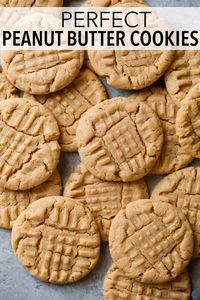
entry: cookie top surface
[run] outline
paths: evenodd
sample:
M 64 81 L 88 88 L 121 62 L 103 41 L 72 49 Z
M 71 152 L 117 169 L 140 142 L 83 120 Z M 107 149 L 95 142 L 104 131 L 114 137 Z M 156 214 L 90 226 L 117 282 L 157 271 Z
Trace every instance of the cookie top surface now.
M 168 91 L 176 105 L 180 107 L 182 104 L 183 100 L 192 87 L 199 82 L 200 70 L 200 51 L 177 51 L 173 62 L 165 75 L 165 79 L 166 87 Z
M 199 125 L 200 111 L 200 84 L 196 84 L 190 91 L 184 99 L 182 105 L 177 114 L 176 123 L 176 132 L 179 139 L 179 142 L 182 147 L 186 153 L 188 153 L 194 157 L 199 158 L 200 158 L 200 129 Z
M 191 228 L 185 216 L 174 206 L 167 203 L 156 201 L 147 200 L 140 200 L 129 203 L 126 208 L 121 210 L 114 219 L 112 223 L 109 235 L 109 243 L 111 255 L 115 264 L 129 277 L 144 283 L 160 283 L 167 282 L 181 273 L 187 266 L 193 254 L 193 237 Z
M 15 190 L 23 190 L 32 188 L 42 183 L 50 177 L 57 166 L 60 154 L 60 147 L 57 141 L 59 137 L 59 130 L 56 121 L 50 112 L 40 104 L 37 102 L 29 99 L 17 98 L 12 98 L 5 101 L 0 101 L 0 142 L 1 146 L 0 151 L 0 187 Z
M 49 179 L 42 184 L 36 187 L 29 190 L 23 191 L 13 191 L 6 189 L 0 188 L 0 227 L 7 228 L 12 228 L 14 222 L 21 213 L 27 208 L 29 204 L 37 200 L 46 196 L 60 196 L 62 191 L 62 187 L 60 175 L 56 170 Z
M 8 98 L 14 97 L 18 97 L 17 93 L 17 89 L 11 84 L 5 75 L 0 68 L 0 101 L 3 100 L 10 99 Z
M 153 285 L 140 283 L 128 277 L 122 272 L 113 264 L 109 269 L 105 277 L 103 287 L 105 300 L 140 300 L 151 300 L 156 299 L 171 300 L 178 299 L 185 300 L 189 300 L 190 298 L 191 289 L 189 276 L 186 271 L 168 283 L 160 284 Z
M 133 6 L 134 4 L 139 6 L 139 4 L 143 4 L 145 3 L 146 5 L 145 1 L 141 0 L 86 0 L 83 5 L 83 6 L 94 7 L 107 7 L 112 6 L 118 4 L 122 4 L 122 5 L 127 3 L 131 3 Z
M 82 163 L 76 167 L 74 171 L 70 176 L 65 186 L 64 191 L 64 196 L 68 196 L 81 203 L 86 204 L 92 213 L 98 225 L 101 235 L 102 241 L 107 241 L 110 227 L 113 219 L 120 209 L 125 206 L 132 201 L 137 200 L 143 198 L 148 198 L 148 189 L 146 184 L 144 180 L 140 180 L 133 182 L 128 183 L 118 182 L 113 182 L 103 181 L 99 179 L 90 173 Z
M 59 7 L 63 5 L 63 0 L 0 0 L 0 7 L 33 7 L 31 6 L 40 7 L 46 7 L 44 6 L 51 7 Z
M 93 68 L 97 74 L 101 76 L 106 77 L 108 84 L 114 87 L 124 89 L 131 89 L 136 90 L 144 88 L 149 86 L 162 76 L 167 69 L 170 65 L 172 61 L 174 54 L 172 51 L 151 51 L 145 50 L 138 51 L 134 50 L 128 51 L 129 50 L 119 51 L 110 50 L 102 51 L 97 51 L 88 51 L 90 62 Z
M 84 68 L 80 72 L 74 81 L 69 85 L 65 88 L 55 93 L 47 95 L 39 96 L 33 96 L 33 98 L 42 104 L 52 112 L 59 126 L 60 132 L 60 137 L 59 142 L 62 151 L 77 151 L 76 134 L 76 130 L 79 120 L 85 111 L 86 111 L 91 107 L 100 102 L 107 99 L 107 95 L 106 91 L 104 87 L 96 75 L 88 69 Z M 25 94 L 25 98 L 29 95 Z
M 189 167 L 178 171 L 163 178 L 155 187 L 151 196 L 154 199 L 161 201 L 167 202 L 174 205 L 180 209 L 184 214 L 187 218 L 190 224 L 193 231 L 194 239 L 194 250 L 193 257 L 200 257 L 200 226 L 199 222 L 200 206 L 200 184 L 199 186 L 200 178 L 200 167 Z
M 6 51 L 2 52 L 2 66 L 4 71 L 10 82 L 18 88 L 28 93 L 33 94 L 40 95 L 55 92 L 65 87 L 71 83 L 75 78 L 78 74 L 83 63 L 84 57 L 84 51 L 55 51 Z
M 145 176 L 152 168 L 159 156 L 162 147 L 163 135 L 161 125 L 156 115 L 148 105 L 142 102 L 136 101 L 132 101 L 127 98 L 115 98 L 105 101 L 88 110 L 81 119 L 78 125 L 76 134 L 79 152 L 82 161 L 90 172 L 102 180 L 115 181 L 131 181 L 139 179 Z
M 100 250 L 100 237 L 97 226 L 88 208 L 66 197 L 47 197 L 33 202 L 17 219 L 14 224 L 12 232 L 12 248 L 22 265 L 35 277 L 41 280 L 58 284 L 77 281 L 87 275 L 94 267 L 98 261 Z
M 167 91 L 163 88 L 156 87 L 154 88 L 150 88 L 140 92 L 137 92 L 130 96 L 129 98 L 133 100 L 143 101 L 147 103 L 155 112 L 159 118 L 162 126 L 164 136 L 164 140 L 162 150 L 159 158 L 155 165 L 150 173 L 159 175 L 171 173 L 184 167 L 190 163 L 193 159 L 192 156 L 185 152 L 179 143 L 178 138 L 176 134 L 176 118 L 178 110 L 178 107 L 175 105 Z

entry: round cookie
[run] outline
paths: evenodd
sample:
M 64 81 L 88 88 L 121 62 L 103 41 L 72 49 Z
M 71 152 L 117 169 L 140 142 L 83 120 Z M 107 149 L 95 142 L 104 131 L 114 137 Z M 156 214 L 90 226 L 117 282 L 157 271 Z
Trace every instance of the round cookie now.
M 63 0 L 0 0 L 0 7 L 33 7 L 31 6 L 40 7 L 46 7 L 44 6 L 51 7 L 61 7 L 63 4 Z
M 193 159 L 192 156 L 185 152 L 179 143 L 178 138 L 176 134 L 176 119 L 178 108 L 174 103 L 165 88 L 154 87 L 136 93 L 128 97 L 133 100 L 144 101 L 153 109 L 159 118 L 163 128 L 164 140 L 163 144 L 162 151 L 158 160 L 153 168 L 150 173 L 158 175 L 166 174 L 171 173 L 184 167 L 190 163 Z
M 95 71 L 99 76 L 106 77 L 108 84 L 116 88 L 138 90 L 149 86 L 161 77 L 171 64 L 174 55 L 173 51 L 155 51 L 143 50 L 139 51 L 135 50 L 114 51 L 114 50 L 97 51 L 93 50 L 88 52 L 89 59 L 92 66 Z
M 29 190 L 23 191 L 13 191 L 1 188 L 0 189 L 0 227 L 7 228 L 9 229 L 13 227 L 13 223 L 22 212 L 27 208 L 29 204 L 37 200 L 46 196 L 60 196 L 62 191 L 62 187 L 60 175 L 56 170 L 51 177 L 47 179 L 44 183 L 36 187 Z
M 192 87 L 199 82 L 200 72 L 200 51 L 190 51 L 177 51 L 173 62 L 165 75 L 165 81 L 166 87 L 173 100 L 178 107 L 182 106 L 183 100 Z
M 107 94 L 105 88 L 96 75 L 89 70 L 84 67 L 79 74 L 73 82 L 65 88 L 55 93 L 47 95 L 39 96 L 32 96 L 36 100 L 42 104 L 52 112 L 59 126 L 60 132 L 60 136 L 59 143 L 61 146 L 61 150 L 68 152 L 73 151 L 77 151 L 76 134 L 76 130 L 79 120 L 85 111 L 86 111 L 91 107 L 100 102 L 107 99 Z M 30 97 L 30 95 L 26 94 L 25 93 L 25 97 Z
M 137 101 L 132 101 L 127 98 L 112 98 L 114 99 L 104 101 L 89 109 L 80 120 L 78 125 L 76 134 L 78 146 L 78 150 L 82 161 L 93 175 L 103 180 L 114 181 L 133 181 L 144 177 L 153 167 L 159 157 L 163 141 L 163 135 L 161 125 L 156 115 L 147 104 Z
M 143 198 L 149 198 L 148 189 L 146 184 L 144 180 L 140 180 L 133 182 L 128 183 L 118 182 L 111 182 L 103 181 L 99 179 L 90 173 L 82 163 L 76 167 L 74 171 L 70 176 L 65 186 L 64 191 L 64 195 L 84 204 L 89 208 L 93 215 L 96 221 L 100 231 L 102 241 L 107 241 L 110 227 L 113 219 L 120 209 L 125 207 L 129 202 Z
M 153 285 L 140 283 L 128 277 L 115 266 L 115 264 L 112 264 L 107 273 L 105 277 L 103 286 L 104 294 L 104 300 L 145 300 L 153 300 L 157 299 L 164 300 L 175 300 L 173 299 L 189 300 L 190 298 L 191 288 L 189 276 L 186 270 L 170 282 L 162 284 Z
M 59 130 L 56 121 L 50 112 L 40 104 L 37 102 L 29 99 L 17 98 L 12 98 L 5 101 L 0 101 L 0 182 L 0 186 L 7 189 L 16 190 L 25 190 L 36 186 L 47 180 L 52 174 L 57 166 L 60 154 L 60 147 L 57 141 L 59 137 Z
M 97 226 L 88 208 L 67 197 L 46 197 L 32 203 L 17 219 L 14 224 L 12 232 L 12 248 L 20 262 L 27 270 L 33 276 L 41 280 L 53 283 L 62 284 L 79 280 L 88 274 L 95 266 L 98 260 L 100 252 L 100 237 Z
M 12 97 L 16 97 L 18 96 L 17 93 L 17 89 L 10 83 L 5 75 L 2 71 L 0 67 L 0 100 L 5 100 Z
M 129 277 L 135 279 L 140 282 L 147 283 L 163 283 L 171 280 L 183 272 L 192 257 L 193 251 L 193 237 L 191 228 L 184 214 L 174 206 L 167 203 L 156 201 L 147 200 L 140 200 L 129 203 L 126 208 L 121 210 L 114 219 L 111 226 L 109 236 L 109 242 L 110 252 L 114 262 L 120 270 L 121 270 Z
M 53 51 L 6 51 L 2 52 L 2 66 L 4 71 L 10 82 L 18 88 L 28 93 L 33 94 L 39 95 L 52 93 L 57 91 L 65 87 L 71 83 L 75 78 L 78 74 L 83 63 L 84 57 L 84 51 Z
M 190 224 L 193 231 L 194 241 L 194 251 L 193 255 L 195 258 L 200 257 L 200 225 L 199 221 L 200 209 L 200 188 L 199 184 L 200 180 L 200 167 L 189 167 L 178 171 L 163 178 L 155 187 L 151 196 L 153 199 L 166 202 L 175 205 L 178 209 L 182 211 L 187 218 Z
M 179 139 L 179 142 L 182 147 L 186 153 L 188 153 L 194 157 L 199 158 L 200 158 L 200 128 L 199 124 L 200 112 L 200 83 L 193 87 L 184 99 L 182 105 L 177 114 L 176 123 L 176 133 Z

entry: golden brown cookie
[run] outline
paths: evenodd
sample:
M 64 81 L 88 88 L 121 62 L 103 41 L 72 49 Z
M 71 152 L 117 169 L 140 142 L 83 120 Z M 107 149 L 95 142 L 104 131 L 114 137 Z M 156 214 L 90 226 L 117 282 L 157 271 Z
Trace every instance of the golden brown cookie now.
M 109 236 L 109 245 L 112 258 L 117 267 L 125 273 L 129 277 L 135 279 L 140 282 L 147 283 L 163 283 L 171 280 L 183 272 L 192 257 L 193 251 L 193 235 L 189 223 L 183 213 L 174 206 L 163 202 L 153 201 L 149 200 L 140 200 L 129 203 L 126 208 L 121 210 L 114 219 L 111 226 Z
M 100 180 L 88 171 L 85 166 L 81 163 L 76 167 L 74 171 L 70 176 L 65 186 L 64 191 L 64 196 L 67 196 L 88 206 L 94 217 L 98 225 L 101 235 L 102 241 L 107 241 L 110 227 L 113 219 L 120 209 L 125 207 L 129 202 L 143 198 L 149 198 L 148 189 L 146 184 L 144 180 L 140 180 L 133 182 L 129 183 L 117 182 L 109 182 Z
M 193 231 L 194 239 L 194 250 L 193 257 L 200 257 L 200 224 L 199 220 L 200 210 L 200 184 L 199 186 L 200 178 L 200 167 L 190 167 L 178 171 L 163 178 L 155 187 L 151 196 L 153 199 L 166 202 L 175 205 L 178 209 L 182 211 L 187 218 L 190 224 Z
M 61 150 L 68 152 L 73 151 L 77 151 L 76 134 L 76 130 L 79 120 L 84 113 L 86 111 L 91 107 L 96 104 L 108 98 L 105 88 L 96 75 L 89 70 L 84 68 L 70 85 L 63 89 L 55 93 L 47 95 L 39 96 L 33 96 L 33 98 L 42 104 L 51 111 L 56 119 L 59 126 L 60 132 L 60 136 L 59 143 L 61 146 Z M 25 93 L 25 97 L 31 96 Z
M 101 51 L 97 51 L 93 50 L 88 52 L 90 62 L 92 66 L 95 71 L 99 76 L 106 77 L 108 84 L 116 88 L 138 90 L 149 86 L 161 77 L 168 68 L 172 62 L 174 53 L 171 51 L 162 51 L 154 50 L 156 51 L 143 50 L 139 51 L 135 50 L 127 51 L 129 50 L 119 51 L 109 50 Z
M 59 7 L 63 5 L 63 0 L 0 0 L 0 7 L 33 7 L 31 6 L 40 7 L 46 7 L 44 6 L 51 7 Z
M 137 101 L 132 101 L 127 98 L 114 98 L 98 104 L 87 111 L 79 122 L 76 134 L 79 152 L 82 162 L 86 165 L 88 170 L 95 176 L 103 180 L 114 181 L 131 181 L 139 179 L 145 176 L 153 167 L 159 157 L 163 141 L 163 135 L 161 125 L 156 115 L 147 104 Z
M 2 71 L 0 67 L 0 101 L 3 100 L 5 100 L 12 97 L 17 97 L 17 89 L 10 83 L 5 75 Z
M 83 63 L 84 57 L 84 51 L 56 51 L 51 50 L 47 51 L 6 51 L 2 52 L 2 66 L 4 71 L 10 82 L 18 88 L 28 93 L 33 94 L 39 95 L 52 93 L 57 91 L 65 87 L 71 83 L 75 78 L 78 74 Z
M 12 228 L 14 222 L 17 218 L 27 207 L 31 203 L 41 198 L 48 196 L 60 196 L 62 191 L 61 179 L 59 174 L 56 170 L 51 177 L 47 179 L 44 183 L 36 187 L 29 190 L 23 191 L 13 191 L 1 188 L 0 189 L 0 227 L 8 228 Z
M 171 282 L 160 284 L 153 285 L 140 283 L 128 277 L 115 266 L 115 264 L 112 264 L 107 273 L 105 277 L 103 286 L 104 294 L 104 300 L 153 300 L 157 299 L 164 300 L 173 300 L 177 299 L 182 300 L 189 300 L 190 298 L 191 288 L 189 275 L 187 271 L 184 272 L 180 275 L 172 280 Z
M 156 87 L 154 88 L 150 88 L 133 94 L 129 98 L 133 100 L 144 101 L 153 109 L 159 118 L 163 128 L 164 140 L 161 154 L 158 160 L 155 165 L 151 171 L 152 174 L 162 175 L 163 174 L 171 173 L 184 167 L 189 164 L 193 160 L 192 156 L 185 152 L 179 143 L 178 138 L 176 134 L 176 116 L 179 108 L 175 105 L 167 91 L 163 88 Z
M 177 106 L 181 106 L 183 100 L 192 87 L 199 82 L 200 72 L 200 51 L 190 51 L 176 51 L 175 58 L 169 69 L 165 75 L 165 81 L 168 92 L 171 96 Z
M 176 120 L 176 133 L 179 139 L 179 142 L 185 152 L 193 156 L 193 157 L 200 158 L 200 128 L 199 124 L 200 114 L 200 83 L 195 85 L 185 97 L 181 107 L 178 112 Z
M 0 101 L 0 183 L 0 187 L 13 190 L 25 190 L 36 186 L 47 180 L 52 174 L 57 166 L 60 154 L 60 147 L 57 141 L 59 137 L 59 130 L 56 122 L 52 114 L 38 102 L 29 99 L 17 98 L 12 98 L 5 101 Z
M 53 283 L 62 284 L 79 280 L 88 274 L 95 266 L 98 260 L 100 252 L 100 237 L 97 226 L 88 208 L 66 197 L 60 197 L 49 197 L 43 198 L 32 203 L 28 207 L 17 219 L 14 224 L 12 232 L 12 248 L 20 262 L 31 275 L 41 280 Z

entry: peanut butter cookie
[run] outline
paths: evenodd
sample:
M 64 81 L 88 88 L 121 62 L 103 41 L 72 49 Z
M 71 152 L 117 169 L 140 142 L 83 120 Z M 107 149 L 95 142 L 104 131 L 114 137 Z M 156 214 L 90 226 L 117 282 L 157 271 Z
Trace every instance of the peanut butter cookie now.
M 178 171 L 163 178 L 155 187 L 151 196 L 153 199 L 163 201 L 175 205 L 178 209 L 182 211 L 187 218 L 190 224 L 193 231 L 194 239 L 194 250 L 193 257 L 200 257 L 200 225 L 199 221 L 200 209 L 200 184 L 199 186 L 200 178 L 200 167 L 190 167 Z
M 168 299 L 169 300 L 179 299 L 184 300 L 189 300 L 191 291 L 190 280 L 187 271 L 184 272 L 180 275 L 168 283 L 152 285 L 148 284 L 143 284 L 136 281 L 128 277 L 122 272 L 113 264 L 109 269 L 105 277 L 103 286 L 104 292 L 104 300 L 145 300 L 153 300 L 157 299 L 164 300 Z
M 181 107 L 183 100 L 192 87 L 199 82 L 200 72 L 200 51 L 190 51 L 176 51 L 176 54 L 174 60 L 169 69 L 165 75 L 165 79 L 166 87 L 173 100 L 177 106 Z
M 88 208 L 72 200 L 65 197 L 60 197 L 49 197 L 43 198 L 32 203 L 28 207 L 17 219 L 14 224 L 12 232 L 12 248 L 20 262 L 31 275 L 41 280 L 53 283 L 62 284 L 79 280 L 88 274 L 95 266 L 98 260 L 100 251 L 100 237 L 97 226 Z
M 121 210 L 114 219 L 110 228 L 109 239 L 110 252 L 114 262 L 120 270 L 124 272 L 126 276 L 135 279 L 140 282 L 147 283 L 161 283 L 168 282 L 182 273 L 192 257 L 193 251 L 193 235 L 189 223 L 183 213 L 174 206 L 163 202 L 153 201 L 149 200 L 140 200 L 129 203 L 126 208 Z
M 61 7 L 63 4 L 63 0 L 0 0 L 0 7 L 33 7 L 31 6 L 40 7 Z
M 184 167 L 190 163 L 193 159 L 191 155 L 185 152 L 179 143 L 178 138 L 176 134 L 176 118 L 178 110 L 178 107 L 175 105 L 167 91 L 163 88 L 155 87 L 157 88 L 150 88 L 140 92 L 135 93 L 128 98 L 133 100 L 144 101 L 153 109 L 159 118 L 163 128 L 164 140 L 162 150 L 159 158 L 155 165 L 151 171 L 152 174 L 162 175 L 163 174 L 171 173 Z
M 133 181 L 142 178 L 152 169 L 160 154 L 163 141 L 163 134 L 160 122 L 156 115 L 150 107 L 143 102 L 133 101 L 127 98 L 114 98 L 98 104 L 87 111 L 80 120 L 78 125 L 76 134 L 79 152 L 82 162 L 86 165 L 88 170 L 95 176 L 103 180 L 114 181 Z
M 50 50 L 48 51 L 3 51 L 1 57 L 2 55 L 2 66 L 4 71 L 10 82 L 18 88 L 28 93 L 33 94 L 39 95 L 52 93 L 57 91 L 65 87 L 71 83 L 75 78 L 78 74 L 83 63 L 84 57 L 84 51 L 56 51 Z
M 57 92 L 48 95 L 38 96 L 33 96 L 33 98 L 42 104 L 52 112 L 59 126 L 60 132 L 60 136 L 59 143 L 61 146 L 61 150 L 66 152 L 77 151 L 76 134 L 76 130 L 79 120 L 84 113 L 86 111 L 95 104 L 99 103 L 107 98 L 107 94 L 104 87 L 96 75 L 89 70 L 84 67 L 79 74 L 73 82 L 65 88 Z M 30 94 L 25 94 L 24 97 L 30 97 Z
M 199 124 L 200 114 L 200 83 L 193 87 L 184 99 L 182 105 L 177 114 L 176 123 L 176 132 L 179 139 L 179 142 L 185 152 L 193 156 L 193 157 L 200 158 L 200 128 Z
M 1 188 L 0 189 L 0 227 L 8 228 L 12 228 L 14 222 L 21 213 L 27 208 L 29 204 L 37 200 L 46 196 L 60 196 L 62 191 L 61 179 L 59 174 L 56 170 L 51 177 L 46 181 L 42 184 L 36 187 L 29 190 L 23 191 L 13 191 Z
M 148 189 L 146 184 L 144 180 L 140 180 L 133 182 L 129 183 L 117 182 L 108 182 L 100 180 L 88 171 L 85 166 L 81 163 L 76 167 L 74 171 L 70 176 L 65 186 L 64 191 L 64 196 L 67 196 L 88 206 L 94 217 L 98 225 L 101 235 L 102 241 L 107 241 L 110 227 L 113 219 L 120 209 L 125 207 L 129 202 L 143 198 L 149 198 Z
M 57 141 L 59 137 L 59 130 L 56 121 L 49 111 L 37 102 L 29 99 L 17 98 L 12 98 L 5 101 L 0 101 L 0 183 L 0 187 L 13 190 L 25 190 L 36 186 L 47 180 L 52 174 L 57 166 L 60 154 L 60 147 Z
M 2 71 L 0 67 L 0 100 L 5 100 L 12 97 L 17 97 L 17 90 L 9 81 L 5 75 Z

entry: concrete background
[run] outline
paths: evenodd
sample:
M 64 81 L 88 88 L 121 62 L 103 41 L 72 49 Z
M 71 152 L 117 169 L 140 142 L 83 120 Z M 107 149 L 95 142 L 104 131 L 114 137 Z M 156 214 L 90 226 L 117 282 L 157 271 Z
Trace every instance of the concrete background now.
M 97 267 L 84 279 L 77 283 L 62 286 L 58 286 L 41 282 L 31 277 L 18 262 L 11 249 L 10 240 L 10 231 L 6 230 L 0 229 L 0 300 L 59 300 L 63 299 L 72 300 L 103 300 L 102 289 L 102 284 L 105 273 L 111 264 L 111 260 L 108 247 L 106 244 L 102 246 L 101 256 Z M 62 175 L 63 182 L 65 182 L 73 168 L 79 161 L 78 155 L 74 153 L 75 154 L 62 154 L 59 169 Z M 147 0 L 148 3 L 155 6 L 200 6 L 200 0 Z M 200 287 L 200 260 L 195 260 L 190 265 L 190 272 L 193 290 Z M 107 87 L 110 98 L 118 95 L 126 96 L 127 92 L 114 89 Z M 159 176 L 147 176 L 147 180 L 150 190 L 152 189 L 156 182 L 158 182 L 160 178 Z M 66 1 L 68 5 L 80 5 L 82 1 Z M 200 165 L 199 161 L 195 161 L 192 165 Z M 196 299 L 200 300 L 200 297 Z

